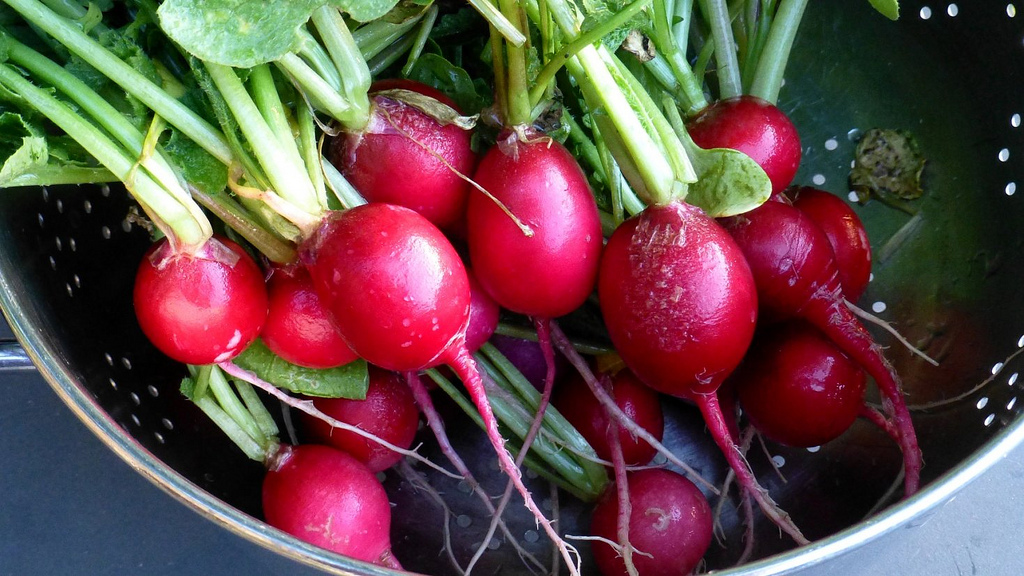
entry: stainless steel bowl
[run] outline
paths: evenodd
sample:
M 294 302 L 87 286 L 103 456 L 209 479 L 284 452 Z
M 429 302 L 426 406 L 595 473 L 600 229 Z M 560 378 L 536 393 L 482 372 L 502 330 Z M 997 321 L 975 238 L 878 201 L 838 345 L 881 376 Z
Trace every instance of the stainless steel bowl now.
M 965 4 L 904 2 L 901 22 L 891 23 L 872 13 L 866 2 L 810 4 L 779 104 L 791 113 L 803 136 L 805 163 L 796 180 L 844 194 L 857 135 L 872 127 L 907 129 L 916 136 L 929 162 L 925 175 L 926 196 L 913 202 L 914 216 L 873 201 L 858 209 L 869 229 L 876 255 L 873 283 L 859 305 L 892 322 L 914 342 L 942 361 L 937 369 L 916 358 L 880 330 L 876 333 L 903 377 L 925 456 L 924 489 L 912 499 L 896 501 L 889 490 L 898 480 L 900 452 L 883 434 L 860 422 L 841 439 L 813 451 L 766 446 L 787 482 L 775 475 L 772 462 L 755 449 L 751 464 L 775 497 L 815 542 L 796 551 L 765 521 L 757 525 L 756 561 L 733 568 L 739 546 L 711 545 L 706 568 L 730 575 L 783 574 L 821 563 L 839 563 L 843 554 L 920 520 L 1024 440 L 1016 353 L 1024 347 L 1024 297 L 1018 288 L 1024 276 L 1024 187 L 1024 96 L 1024 17 L 1013 3 L 978 0 Z M 389 572 L 313 548 L 259 521 L 260 466 L 247 460 L 176 391 L 183 368 L 158 355 L 140 334 L 131 311 L 130 290 L 135 267 L 147 243 L 146 233 L 125 223 L 129 203 L 120 189 L 93 187 L 3 190 L 0 194 L 0 304 L 29 357 L 56 392 L 88 427 L 137 471 L 205 517 L 269 549 L 330 572 L 369 575 Z M 441 549 L 441 511 L 392 473 L 385 482 L 395 506 L 395 552 L 407 568 L 436 575 L 451 571 Z M 690 406 L 666 400 L 673 421 L 667 441 L 710 480 L 721 481 L 724 469 Z M 449 498 L 458 525 L 454 545 L 460 555 L 470 555 L 486 524 L 486 513 L 453 480 L 429 477 Z M 468 456 L 495 494 L 502 486 L 485 442 L 474 434 L 460 434 L 456 448 Z M 545 559 L 549 552 L 528 517 L 515 509 L 510 520 L 527 548 Z M 586 506 L 561 497 L 561 526 L 576 533 L 586 532 Z M 497 546 L 481 569 L 518 566 L 510 546 Z M 721 517 L 729 543 L 739 543 L 741 518 L 729 504 Z M 8 367 L 22 362 L 7 349 Z M 537 494 L 547 489 L 534 479 Z

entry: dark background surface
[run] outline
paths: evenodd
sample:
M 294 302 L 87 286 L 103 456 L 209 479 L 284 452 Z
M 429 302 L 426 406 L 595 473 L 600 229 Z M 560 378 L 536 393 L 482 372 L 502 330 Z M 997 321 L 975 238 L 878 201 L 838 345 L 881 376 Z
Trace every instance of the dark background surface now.
M 0 516 L 0 576 L 66 574 L 109 575 L 137 574 L 156 575 L 208 574 L 287 575 L 321 574 L 244 540 L 179 503 L 129 467 L 84 427 L 35 371 L 0 374 Z M 919 526 L 890 533 L 884 539 L 833 562 L 799 572 L 802 576 L 847 575 L 1007 575 L 1020 573 L 1018 561 L 1024 552 L 1024 496 L 1024 449 L 1017 449 L 990 471 L 971 484 Z M 0 323 L 0 341 L 13 338 L 6 324 Z

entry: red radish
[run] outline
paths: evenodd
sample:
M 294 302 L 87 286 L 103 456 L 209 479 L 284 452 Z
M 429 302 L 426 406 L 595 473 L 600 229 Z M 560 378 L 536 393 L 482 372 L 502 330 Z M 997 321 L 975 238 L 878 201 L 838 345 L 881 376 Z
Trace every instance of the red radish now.
M 648 464 L 656 454 L 656 449 L 646 442 L 623 429 L 609 416 L 588 388 L 584 380 L 577 376 L 562 383 L 556 388 L 552 403 L 559 411 L 587 440 L 600 458 L 609 461 L 613 458 L 606 434 L 613 424 L 618 431 L 624 461 L 627 467 Z M 610 393 L 625 414 L 660 441 L 664 431 L 664 419 L 659 395 L 650 388 L 641 383 L 628 369 L 622 369 L 610 379 Z
M 365 398 L 361 400 L 338 398 L 317 398 L 313 400 L 314 406 L 327 415 L 342 422 L 353 425 L 398 447 L 408 449 L 412 444 L 419 425 L 418 411 L 411 392 L 405 382 L 395 373 L 371 366 L 369 372 L 369 384 Z M 334 428 L 321 419 L 303 414 L 302 422 L 304 430 L 314 442 L 333 446 L 346 452 L 365 464 L 372 472 L 378 472 L 389 468 L 401 460 L 403 455 L 379 443 L 354 433 Z
M 318 295 L 334 319 L 341 335 L 357 355 L 375 365 L 394 371 L 418 370 L 446 363 L 463 346 L 469 313 L 470 294 L 468 277 L 459 256 L 440 230 L 413 210 L 392 205 L 372 203 L 341 212 L 328 213 L 315 233 L 304 245 L 300 256 L 309 271 Z
M 477 368 L 465 345 L 471 297 L 467 273 L 455 250 L 439 229 L 418 213 L 407 208 L 381 203 L 371 203 L 341 212 L 329 213 L 300 251 L 300 257 L 309 270 L 319 296 L 333 316 L 343 337 L 360 357 L 375 365 L 401 372 L 410 372 L 443 364 L 449 365 L 462 380 L 475 404 L 500 464 L 552 541 L 558 543 L 563 559 L 574 562 L 567 546 L 541 511 L 523 483 L 520 473 L 506 448 Z
M 684 203 L 672 203 L 664 206 L 652 206 L 620 225 L 609 239 L 602 258 L 598 289 L 602 312 L 615 348 L 626 364 L 644 383 L 661 392 L 678 397 L 689 397 L 713 393 L 741 361 L 753 337 L 757 314 L 757 296 L 751 273 L 739 249 L 725 231 L 699 209 Z
M 712 435 L 743 488 L 753 495 L 765 513 L 800 544 L 808 541 L 760 487 L 736 445 L 717 400 L 717 389 L 743 358 L 752 339 L 757 315 L 757 297 L 753 277 L 740 249 L 723 228 L 697 208 L 679 201 L 661 205 L 654 204 L 619 226 L 606 245 L 597 282 L 603 317 L 613 344 L 627 366 L 646 384 L 661 392 L 695 401 Z
M 748 213 L 721 221 L 743 251 L 756 281 L 761 317 L 774 320 L 802 318 L 819 329 L 874 379 L 882 394 L 884 406 L 900 433 L 905 472 L 905 492 L 908 496 L 916 492 L 919 484 L 921 456 L 912 422 L 896 375 L 870 336 L 845 304 L 833 252 L 825 234 L 809 217 L 793 206 L 779 202 L 767 202 Z
M 175 252 L 165 238 L 156 242 L 146 252 L 136 274 L 133 296 L 135 311 L 140 327 L 149 340 L 162 352 L 173 359 L 187 364 L 204 365 L 229 360 L 241 352 L 258 337 L 267 316 L 268 300 L 262 272 L 253 259 L 236 243 L 224 237 L 214 236 L 194 253 Z
M 390 90 L 407 90 L 427 96 L 453 109 L 456 104 L 438 91 L 424 84 L 409 80 L 397 79 L 377 82 L 371 87 L 371 111 L 369 123 L 362 132 L 345 134 L 332 140 L 330 158 L 354 187 L 369 201 L 397 204 L 413 209 L 441 228 L 449 229 L 462 221 L 471 187 L 466 179 L 472 174 L 477 158 L 471 147 L 471 131 L 452 124 L 443 124 L 423 111 L 384 92 Z
M 496 330 L 499 320 L 500 308 L 481 286 L 471 270 L 467 270 L 471 293 L 469 322 L 466 337 L 466 348 L 471 353 L 477 351 L 483 344 L 489 340 Z
M 793 205 L 806 214 L 824 231 L 834 251 L 844 297 L 851 302 L 856 302 L 864 292 L 870 280 L 872 258 L 870 243 L 863 223 L 851 207 L 839 197 L 823 190 L 805 186 L 796 188 L 789 192 Z
M 263 483 L 263 510 L 266 522 L 307 542 L 355 559 L 397 569 L 402 568 L 391 552 L 390 532 L 391 510 L 387 495 L 375 475 L 355 458 L 339 450 L 324 446 L 310 444 L 297 446 L 282 445 L 277 454 L 269 460 L 267 473 Z
M 754 96 L 744 95 L 738 97 L 715 101 L 687 122 L 686 128 L 695 143 L 702 148 L 726 148 L 738 150 L 748 155 L 763 168 L 772 183 L 773 192 L 781 192 L 791 183 L 799 167 L 802 154 L 799 134 L 788 116 L 773 104 Z
M 773 326 L 758 334 L 745 360 L 730 379 L 736 383 L 741 407 L 752 424 L 768 438 L 786 445 L 801 447 L 819 446 L 837 438 L 855 421 L 863 405 L 866 378 L 859 366 L 847 357 L 828 339 L 815 328 L 802 321 L 794 321 Z
M 470 257 L 478 280 L 501 307 L 536 318 L 553 319 L 577 309 L 593 291 L 602 241 L 599 214 L 585 175 L 572 155 L 560 143 L 531 131 L 523 140 L 514 135 L 488 151 L 481 160 L 474 177 L 475 181 L 492 195 L 475 194 L 470 197 L 467 210 L 467 228 Z M 509 213 L 530 230 L 527 234 Z
M 691 574 L 703 557 L 711 542 L 713 518 L 711 509 L 705 497 L 695 485 L 683 476 L 665 469 L 647 469 L 628 473 L 627 480 L 631 513 L 629 517 L 629 540 L 638 553 L 632 553 L 632 560 L 640 576 L 671 576 Z M 619 504 L 614 489 L 609 489 L 593 511 L 591 530 L 593 535 L 617 542 Z M 605 543 L 597 542 L 592 546 L 596 565 L 604 576 L 618 576 L 627 574 L 623 560 L 615 549 Z
M 260 337 L 271 351 L 291 363 L 311 368 L 322 369 L 345 365 L 357 358 L 339 334 L 329 314 L 320 302 L 308 273 L 305 269 L 297 266 L 274 268 L 267 283 L 269 299 L 269 312 Z

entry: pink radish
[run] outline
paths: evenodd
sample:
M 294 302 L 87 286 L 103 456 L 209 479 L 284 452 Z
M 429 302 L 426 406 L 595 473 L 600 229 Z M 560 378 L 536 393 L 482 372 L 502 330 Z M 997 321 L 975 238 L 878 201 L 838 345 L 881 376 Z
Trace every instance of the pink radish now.
M 872 258 L 870 243 L 864 225 L 851 207 L 839 197 L 823 190 L 805 186 L 796 188 L 788 192 L 794 206 L 809 216 L 825 233 L 833 249 L 845 299 L 855 303 L 866 289 L 870 279 Z
M 773 192 L 781 192 L 791 183 L 799 167 L 802 154 L 799 134 L 788 116 L 773 104 L 754 96 L 744 95 L 737 97 L 715 101 L 686 123 L 686 130 L 696 144 L 702 148 L 728 148 L 738 150 L 748 155 L 762 167 L 771 181 Z
M 330 316 L 321 303 L 314 289 L 308 273 L 304 268 L 296 266 L 274 268 L 267 283 L 269 298 L 269 312 L 260 337 L 271 351 L 291 363 L 311 368 L 322 369 L 345 365 L 357 358 L 339 334 Z
M 317 398 L 312 401 L 316 408 L 334 419 L 347 423 L 401 448 L 408 449 L 412 444 L 419 425 L 418 411 L 411 392 L 405 382 L 395 373 L 371 366 L 369 372 L 369 384 L 365 398 L 361 400 L 338 398 Z M 403 455 L 379 443 L 354 433 L 334 428 L 322 419 L 303 414 L 302 421 L 304 431 L 316 443 L 331 445 L 348 453 L 364 464 L 374 473 L 389 468 L 400 461 Z
M 755 278 L 762 318 L 776 320 L 802 318 L 819 329 L 874 379 L 882 394 L 884 406 L 899 432 L 904 459 L 906 496 L 916 492 L 920 479 L 921 457 L 916 436 L 897 376 L 870 336 L 845 304 L 833 252 L 825 234 L 809 217 L 795 207 L 779 202 L 768 202 L 743 215 L 721 220 L 743 252 Z
M 864 401 L 865 377 L 859 366 L 844 355 L 835 345 L 816 329 L 800 320 L 772 326 L 758 334 L 745 360 L 729 379 L 735 381 L 742 410 L 752 424 L 769 439 L 791 446 L 806 447 L 819 446 L 834 439 L 847 430 L 860 413 Z
M 215 236 L 193 252 L 174 251 L 166 238 L 154 243 L 147 251 L 141 262 L 136 275 L 133 296 L 134 307 L 139 324 L 147 338 L 162 352 L 173 359 L 187 364 L 204 365 L 228 360 L 240 353 L 258 337 L 267 317 L 268 301 L 262 272 L 255 262 L 239 245 L 227 238 Z
M 705 497 L 695 485 L 683 476 L 665 469 L 648 469 L 628 473 L 627 480 L 631 512 L 628 517 L 629 539 L 635 550 L 631 557 L 639 576 L 662 576 L 691 574 L 700 562 L 708 548 L 712 538 L 712 511 Z M 618 540 L 619 501 L 613 489 L 609 489 L 604 498 L 595 506 L 591 523 L 591 534 L 614 542 Z M 623 560 L 616 550 L 606 543 L 594 542 L 593 549 L 595 562 L 603 576 L 618 576 L 628 574 Z
M 363 131 L 341 135 L 332 141 L 330 158 L 353 186 L 369 201 L 397 204 L 413 209 L 441 228 L 449 229 L 462 222 L 471 186 L 465 179 L 472 174 L 477 158 L 471 147 L 471 131 L 453 124 L 444 124 L 420 109 L 398 98 L 393 91 L 404 90 L 424 95 L 452 109 L 456 108 L 455 103 L 433 88 L 418 82 L 397 79 L 376 82 L 371 87 L 371 113 L 369 123 Z
M 402 568 L 391 552 L 390 532 L 391 510 L 387 495 L 374 474 L 356 459 L 342 451 L 324 446 L 310 444 L 298 446 L 283 445 L 268 462 L 268 470 L 263 483 L 263 511 L 267 523 L 307 542 L 352 558 L 396 569 Z

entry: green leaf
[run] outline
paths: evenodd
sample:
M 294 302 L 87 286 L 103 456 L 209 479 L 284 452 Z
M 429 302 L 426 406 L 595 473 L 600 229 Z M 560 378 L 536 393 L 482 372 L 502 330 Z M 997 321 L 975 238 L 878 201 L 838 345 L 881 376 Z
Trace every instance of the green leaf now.
M 722 217 L 740 214 L 757 207 L 767 200 L 771 193 L 771 181 L 761 167 L 750 157 L 736 150 L 720 148 L 716 149 L 700 149 L 687 135 L 682 139 L 697 175 L 697 181 L 691 184 L 685 198 L 686 202 L 699 207 L 712 217 Z
M 398 4 L 398 0 L 331 0 L 330 3 L 348 14 L 355 20 L 361 22 L 368 22 L 382 17 L 392 10 Z
M 899 17 L 899 4 L 898 0 L 869 0 L 870 4 L 880 13 L 891 20 L 896 21 Z
M 234 363 L 244 369 L 254 373 L 260 378 L 277 386 L 295 393 L 314 397 L 360 399 L 365 399 L 368 384 L 368 368 L 365 361 L 357 360 L 344 366 L 330 369 L 320 370 L 302 367 L 290 363 L 271 352 L 261 340 L 257 340 L 242 353 L 234 359 Z
M 438 54 L 426 53 L 419 57 L 407 77 L 412 80 L 421 82 L 437 89 L 454 101 L 460 111 L 464 114 L 477 114 L 491 103 L 490 98 L 478 92 L 478 85 L 467 71 L 454 65 Z
M 276 60 L 297 48 L 300 41 L 298 29 L 306 23 L 315 9 L 324 4 L 326 0 L 166 0 L 157 11 L 161 27 L 169 37 L 190 53 L 203 60 L 234 67 L 247 68 Z
M 21 175 L 29 173 L 38 168 L 45 167 L 49 159 L 48 148 L 45 137 L 39 133 L 23 120 L 22 115 L 11 112 L 4 112 L 0 117 L 0 158 L 3 162 L 0 168 L 0 187 L 9 186 L 12 181 Z

